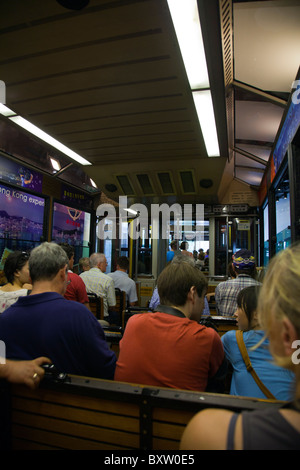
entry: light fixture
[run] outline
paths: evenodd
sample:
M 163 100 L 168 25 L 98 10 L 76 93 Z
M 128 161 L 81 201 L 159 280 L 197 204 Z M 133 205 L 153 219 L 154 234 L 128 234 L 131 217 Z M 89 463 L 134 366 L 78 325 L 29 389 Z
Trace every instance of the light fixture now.
M 211 94 L 210 90 L 204 90 L 202 91 L 198 91 L 192 92 L 193 97 L 202 132 L 206 147 L 207 151 L 209 157 L 216 157 L 220 156 L 216 126 L 215 122 L 213 106 Z
M 211 96 L 209 79 L 201 28 L 197 4 L 197 0 L 168 0 L 168 4 L 182 56 L 195 104 L 206 148 L 209 157 L 215 157 L 220 155 L 217 133 L 212 100 Z
M 63 153 L 79 163 L 83 165 L 92 165 L 89 161 L 70 149 L 60 142 L 30 122 L 18 115 L 12 110 L 0 102 L 0 114 L 1 114 L 21 127 L 37 137 Z
M 1 114 L 6 117 L 15 116 L 16 114 L 16 113 L 3 104 L 1 102 L 0 105 L 0 114 Z
M 203 88 L 209 88 L 209 81 L 206 60 L 198 11 L 196 0 L 168 0 L 168 4 L 182 56 L 189 82 L 192 89 Z
M 93 179 L 90 178 L 90 182 L 91 184 L 94 188 L 98 188 L 96 184 L 93 180 Z
M 123 208 L 124 210 L 134 215 L 137 215 L 138 213 L 139 212 L 129 208 Z
M 23 128 L 37 137 L 63 153 L 79 163 L 83 165 L 90 165 L 92 164 L 78 154 L 73 151 L 60 142 L 55 139 L 30 122 L 18 115 L 8 118 L 13 122 Z
M 52 157 L 50 157 L 50 159 L 52 166 L 55 171 L 59 171 L 61 168 L 61 166 L 59 162 Z

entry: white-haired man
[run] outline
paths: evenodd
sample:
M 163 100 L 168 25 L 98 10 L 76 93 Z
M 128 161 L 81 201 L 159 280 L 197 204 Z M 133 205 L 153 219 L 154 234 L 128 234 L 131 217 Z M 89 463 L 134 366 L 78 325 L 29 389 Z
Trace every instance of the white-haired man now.
M 84 282 L 86 287 L 87 293 L 93 293 L 98 296 L 103 298 L 104 312 L 104 319 L 108 321 L 109 315 L 108 309 L 114 307 L 116 304 L 115 288 L 114 283 L 112 278 L 105 274 L 107 263 L 106 256 L 102 253 L 93 253 L 90 257 L 90 269 L 80 274 L 80 276 Z

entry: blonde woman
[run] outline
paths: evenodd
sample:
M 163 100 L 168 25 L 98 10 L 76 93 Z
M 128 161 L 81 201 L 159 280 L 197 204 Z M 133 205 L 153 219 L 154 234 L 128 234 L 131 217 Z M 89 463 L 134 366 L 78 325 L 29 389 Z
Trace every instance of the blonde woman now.
M 259 321 L 270 340 L 270 350 L 277 364 L 293 371 L 296 377 L 294 399 L 292 403 L 288 403 L 279 409 L 269 408 L 260 411 L 244 412 L 237 414 L 227 410 L 217 409 L 206 409 L 197 414 L 188 425 L 182 437 L 181 449 L 206 449 L 265 450 L 300 450 L 300 288 L 300 243 L 279 253 L 271 262 L 265 277 L 259 297 L 258 306 Z

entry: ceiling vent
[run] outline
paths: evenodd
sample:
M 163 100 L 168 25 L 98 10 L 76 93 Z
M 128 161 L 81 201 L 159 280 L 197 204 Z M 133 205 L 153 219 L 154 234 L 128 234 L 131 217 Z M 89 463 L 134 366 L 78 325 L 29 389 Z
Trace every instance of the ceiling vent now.
M 153 195 L 154 193 L 153 189 L 149 176 L 146 174 L 138 174 L 137 177 L 139 184 L 144 195 Z
M 195 185 L 194 176 L 194 172 L 191 170 L 181 170 L 183 171 L 179 171 L 182 190 L 183 194 L 193 194 L 196 192 Z
M 171 195 L 175 194 L 173 182 L 171 176 L 172 175 L 168 172 L 159 172 L 157 174 L 163 194 L 167 195 Z
M 128 175 L 116 175 L 116 177 L 122 190 L 125 196 L 126 195 L 135 195 L 134 191 L 130 182 L 127 176 Z

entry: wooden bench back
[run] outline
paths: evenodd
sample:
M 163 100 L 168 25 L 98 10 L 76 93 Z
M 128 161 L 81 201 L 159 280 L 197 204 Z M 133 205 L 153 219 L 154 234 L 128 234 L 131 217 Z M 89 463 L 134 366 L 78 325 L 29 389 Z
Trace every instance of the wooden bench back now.
M 103 299 L 102 297 L 99 297 L 95 294 L 89 294 L 91 293 L 88 294 L 90 310 L 98 320 L 103 320 L 104 316 L 104 312 Z
M 11 445 L 13 450 L 24 449 L 70 449 L 89 450 L 96 449 L 111 450 L 115 449 L 124 450 L 134 449 L 151 450 L 178 450 L 181 437 L 186 425 L 196 412 L 206 407 L 218 407 L 230 409 L 238 412 L 244 409 L 252 410 L 269 406 L 279 406 L 277 402 L 241 398 L 224 395 L 156 388 L 118 382 L 71 376 L 66 383 L 55 383 L 44 380 L 38 390 L 32 391 L 22 386 L 11 385 Z

